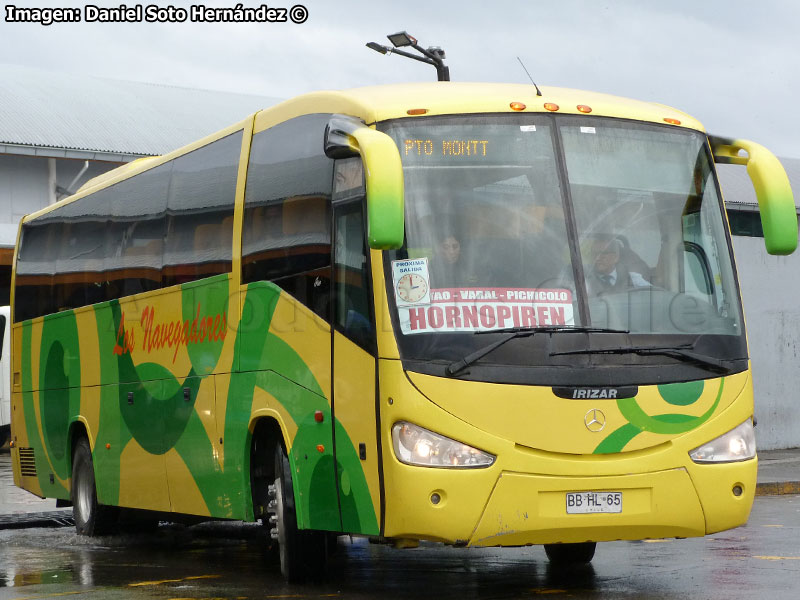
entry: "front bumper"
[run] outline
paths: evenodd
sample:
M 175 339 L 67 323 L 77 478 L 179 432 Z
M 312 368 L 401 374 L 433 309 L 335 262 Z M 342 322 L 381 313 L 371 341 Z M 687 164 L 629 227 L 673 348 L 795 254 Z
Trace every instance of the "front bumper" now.
M 396 497 L 387 497 L 387 537 L 425 539 L 470 546 L 517 546 L 544 543 L 651 539 L 670 537 L 697 537 L 745 524 L 750 513 L 756 486 L 756 459 L 747 462 L 715 465 L 692 465 L 650 472 L 597 476 L 558 476 L 494 470 L 449 471 L 403 467 L 395 479 Z M 585 491 L 622 493 L 622 513 L 567 514 L 566 493 Z M 413 477 L 414 484 L 402 485 L 405 477 Z M 435 505 L 431 499 L 435 494 L 440 499 Z

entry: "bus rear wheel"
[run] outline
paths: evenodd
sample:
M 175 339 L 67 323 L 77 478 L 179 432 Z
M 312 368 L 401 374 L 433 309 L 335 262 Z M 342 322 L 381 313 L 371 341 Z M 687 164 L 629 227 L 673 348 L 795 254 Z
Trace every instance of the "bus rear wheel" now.
M 96 536 L 108 534 L 114 529 L 118 512 L 116 508 L 98 504 L 92 456 L 87 438 L 81 438 L 76 444 L 73 454 L 71 496 L 73 507 L 73 516 L 77 533 L 86 536 Z
M 270 500 L 267 508 L 270 515 L 271 536 L 278 544 L 282 575 L 291 583 L 297 583 L 309 580 L 319 580 L 324 574 L 326 555 L 326 541 L 324 532 L 298 530 L 291 469 L 287 455 L 279 443 L 275 450 L 275 483 L 269 487 Z
M 544 548 L 548 558 L 552 564 L 562 566 L 584 564 L 590 563 L 595 553 L 596 547 L 596 542 L 585 542 L 581 543 L 571 543 L 545 544 Z

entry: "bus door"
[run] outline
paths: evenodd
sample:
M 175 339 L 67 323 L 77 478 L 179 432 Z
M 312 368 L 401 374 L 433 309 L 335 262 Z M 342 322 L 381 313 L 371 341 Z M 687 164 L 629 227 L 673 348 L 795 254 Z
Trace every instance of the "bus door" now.
M 336 475 L 343 532 L 379 535 L 380 511 L 380 482 L 379 477 L 380 451 L 378 444 L 376 405 L 376 350 L 369 254 L 366 244 L 363 185 L 350 195 L 334 192 L 333 215 L 334 257 L 332 369 L 335 461 L 337 469 Z M 360 174 L 360 158 L 337 161 L 337 175 L 340 175 L 342 165 L 357 165 Z

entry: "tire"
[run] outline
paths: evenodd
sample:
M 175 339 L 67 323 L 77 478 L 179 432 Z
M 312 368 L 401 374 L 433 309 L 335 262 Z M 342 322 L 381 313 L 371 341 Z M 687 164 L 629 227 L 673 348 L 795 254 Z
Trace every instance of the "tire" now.
M 78 534 L 92 537 L 107 534 L 113 531 L 117 521 L 118 511 L 116 507 L 103 506 L 98 503 L 97 498 L 92 456 L 87 438 L 80 438 L 76 444 L 73 452 L 71 498 L 73 506 L 73 516 L 76 528 Z
M 10 437 L 10 426 L 0 426 L 0 448 L 2 448 L 8 441 Z
M 324 575 L 326 556 L 326 536 L 322 532 L 298 530 L 291 470 L 287 455 L 280 444 L 276 444 L 275 453 L 275 482 L 269 489 L 270 501 L 268 507 L 270 522 L 273 526 L 271 533 L 272 538 L 277 540 L 282 575 L 291 583 L 299 583 L 310 580 L 320 580 Z
M 554 565 L 562 566 L 573 565 L 586 564 L 590 563 L 595 553 L 596 547 L 596 542 L 584 542 L 582 543 L 571 543 L 545 544 L 544 548 L 550 562 Z

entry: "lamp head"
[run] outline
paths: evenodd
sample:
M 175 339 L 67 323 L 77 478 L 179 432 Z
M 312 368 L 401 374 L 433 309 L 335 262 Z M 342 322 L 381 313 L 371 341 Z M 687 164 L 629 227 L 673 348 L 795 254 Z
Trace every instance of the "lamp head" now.
M 417 39 L 410 35 L 404 31 L 402 31 L 397 33 L 388 35 L 388 38 L 392 43 L 395 47 L 413 46 L 417 44 Z
M 374 42 L 370 42 L 365 45 L 369 48 L 384 55 L 391 51 L 390 49 L 380 44 Z

